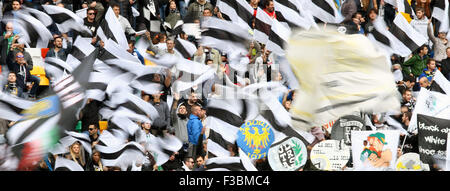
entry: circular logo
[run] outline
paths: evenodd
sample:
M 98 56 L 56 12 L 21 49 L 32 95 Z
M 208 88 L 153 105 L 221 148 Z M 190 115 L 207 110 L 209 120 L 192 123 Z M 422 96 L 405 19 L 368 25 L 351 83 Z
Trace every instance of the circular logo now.
M 238 133 L 237 144 L 251 159 L 260 159 L 266 157 L 269 149 L 274 140 L 274 134 L 270 124 L 265 122 L 256 120 L 251 120 L 253 121 L 248 121 L 243 124 L 239 129 Z
M 268 159 L 269 164 L 274 171 L 296 171 L 306 164 L 307 158 L 307 149 L 304 143 L 299 139 L 295 137 L 289 137 L 278 143 L 273 145 L 269 150 Z
M 342 34 L 345 34 L 347 30 L 345 26 L 341 26 L 337 28 L 337 31 Z

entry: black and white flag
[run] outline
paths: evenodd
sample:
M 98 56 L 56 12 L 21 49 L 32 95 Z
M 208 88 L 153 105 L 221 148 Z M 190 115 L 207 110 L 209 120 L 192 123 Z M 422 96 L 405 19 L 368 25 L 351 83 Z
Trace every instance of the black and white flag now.
M 305 4 L 305 10 L 310 10 L 313 16 L 319 19 L 323 22 L 328 23 L 338 23 L 342 22 L 344 18 L 343 17 L 340 12 L 335 5 L 333 0 L 313 0 L 309 1 L 303 1 Z
M 288 24 L 290 28 L 294 28 L 299 27 L 306 30 L 309 30 L 312 24 L 310 19 L 307 17 L 301 15 L 301 13 L 300 9 L 302 9 L 301 4 L 296 0 L 273 0 L 274 4 L 275 12 L 277 12 L 277 18 L 280 22 L 281 20 L 278 15 L 282 15 L 283 20 Z
M 84 25 L 84 23 L 83 19 L 78 16 L 73 12 L 65 8 L 53 5 L 42 5 L 42 6 L 47 13 L 53 20 L 61 33 L 66 33 L 72 30 L 74 30 L 86 35 L 91 36 L 92 36 L 92 32 Z
M 102 164 L 105 166 L 118 166 L 124 171 L 136 161 L 144 161 L 145 157 L 144 153 L 145 149 L 142 145 L 136 142 L 128 142 L 128 143 L 117 145 L 101 146 L 103 145 L 98 144 L 95 146 L 96 150 L 100 152 L 102 157 Z
M 57 157 L 55 161 L 55 171 L 84 171 L 84 169 L 79 164 L 72 160 L 67 159 L 62 157 Z
M 35 104 L 35 102 L 23 99 L 0 92 L 0 118 L 7 120 L 13 121 L 17 121 L 21 119 L 23 116 L 21 115 L 22 111 L 23 111 L 29 108 Z
M 224 18 L 226 18 L 238 25 L 242 28 L 250 31 L 253 18 L 253 8 L 244 0 L 219 0 L 221 1 L 217 1 L 217 6 L 221 12 Z
M 176 38 L 174 42 L 175 42 L 175 45 L 174 50 L 187 59 L 193 57 L 194 53 L 197 51 L 197 47 L 191 42 L 180 38 Z
M 105 15 L 105 19 L 101 22 L 100 26 L 97 31 L 97 34 L 100 38 L 102 40 L 106 43 L 109 39 L 111 39 L 117 43 L 122 49 L 127 50 L 128 48 L 128 43 L 124 32 L 118 19 L 115 15 L 111 7 L 109 7 Z

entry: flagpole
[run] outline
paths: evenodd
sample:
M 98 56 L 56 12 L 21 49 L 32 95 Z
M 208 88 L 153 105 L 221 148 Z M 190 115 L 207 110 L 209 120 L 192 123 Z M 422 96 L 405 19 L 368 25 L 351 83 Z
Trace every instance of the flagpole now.
M 407 137 L 409 135 L 405 135 L 405 137 L 402 144 L 401 149 L 402 153 L 403 152 L 403 148 Z

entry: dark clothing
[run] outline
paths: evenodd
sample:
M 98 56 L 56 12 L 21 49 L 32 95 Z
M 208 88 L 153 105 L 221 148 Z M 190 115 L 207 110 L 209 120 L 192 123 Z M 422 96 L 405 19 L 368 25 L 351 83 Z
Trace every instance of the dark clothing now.
M 441 70 L 440 70 L 443 75 L 448 79 L 446 80 L 450 80 L 450 58 L 445 58 L 447 59 L 443 59 L 441 62 Z
M 165 163 L 162 166 L 163 170 L 166 171 L 181 171 L 182 169 L 182 163 L 179 159 L 175 158 L 173 161 L 169 160 Z
M 82 127 L 81 131 L 88 131 L 88 128 L 90 124 L 98 124 L 99 120 L 100 120 L 99 111 L 102 103 L 96 100 L 92 100 L 90 103 L 85 105 L 81 112 L 82 112 L 82 118 L 80 119 L 82 123 Z
M 3 92 L 6 92 L 10 94 L 14 95 L 18 97 L 23 97 L 21 98 L 25 97 L 23 95 L 23 89 L 20 87 L 15 83 L 11 84 L 12 83 L 9 83 L 5 85 L 3 89 Z
M 60 59 L 64 61 L 66 61 L 68 54 L 70 54 L 72 48 L 71 43 L 68 43 L 68 45 L 67 49 L 62 48 L 56 53 L 55 54 L 55 50 L 54 48 L 50 48 L 48 52 L 47 53 L 46 57 L 54 57 Z
M 96 36 L 97 31 L 99 26 L 99 23 L 95 21 L 95 20 L 94 18 L 94 22 L 89 22 L 87 18 L 85 18 L 84 21 L 84 25 L 88 27 L 88 29 L 90 29 L 92 33 L 92 36 Z

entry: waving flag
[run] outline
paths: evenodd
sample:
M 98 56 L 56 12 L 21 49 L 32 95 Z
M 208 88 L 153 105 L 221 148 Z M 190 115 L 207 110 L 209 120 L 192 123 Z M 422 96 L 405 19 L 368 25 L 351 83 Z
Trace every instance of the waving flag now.
M 84 27 L 84 23 L 83 19 L 78 16 L 73 12 L 65 8 L 53 5 L 42 5 L 42 6 L 47 13 L 53 20 L 56 24 L 61 33 L 66 33 L 72 30 L 74 30 L 86 35 L 91 36 L 92 36 L 92 32 L 85 26 Z

